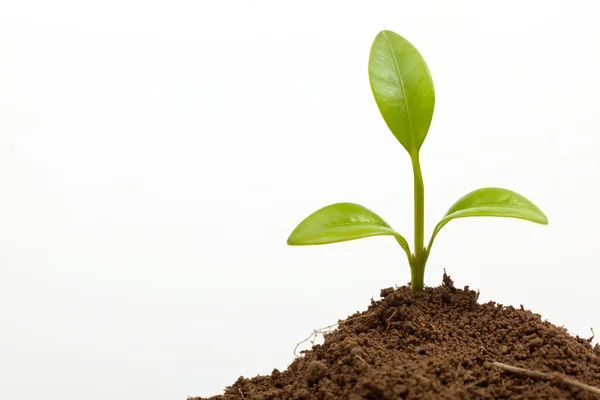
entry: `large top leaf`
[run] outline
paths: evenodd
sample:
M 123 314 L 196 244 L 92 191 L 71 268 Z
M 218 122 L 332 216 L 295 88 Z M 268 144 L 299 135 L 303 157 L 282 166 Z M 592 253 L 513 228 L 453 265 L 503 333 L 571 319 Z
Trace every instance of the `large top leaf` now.
M 526 220 L 540 224 L 548 224 L 547 218 L 541 210 L 528 199 L 517 193 L 507 189 L 490 187 L 475 190 L 465 195 L 452 205 L 443 218 L 437 225 L 434 230 L 428 249 L 428 252 L 435 237 L 444 226 L 453 219 L 468 217 L 501 217 L 516 218 Z
M 290 235 L 287 241 L 288 245 L 315 245 L 333 243 L 380 235 L 393 235 L 410 258 L 410 252 L 408 244 L 404 237 L 396 232 L 379 216 L 363 206 L 352 203 L 337 203 L 322 208 L 316 211 L 303 220 Z
M 432 119 L 435 100 L 434 88 L 430 72 L 422 56 L 412 44 L 396 33 L 389 31 L 382 31 L 376 36 L 371 49 L 369 63 L 369 75 L 372 91 L 381 114 L 391 131 L 412 157 L 417 154 L 426 136 Z

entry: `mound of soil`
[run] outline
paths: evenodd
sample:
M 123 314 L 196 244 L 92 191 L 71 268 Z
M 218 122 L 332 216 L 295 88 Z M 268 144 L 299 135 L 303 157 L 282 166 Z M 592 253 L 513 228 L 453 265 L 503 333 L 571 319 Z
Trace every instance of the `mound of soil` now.
M 372 301 L 367 311 L 355 314 L 340 322 L 337 329 L 325 335 L 324 344 L 315 346 L 293 361 L 286 371 L 273 370 L 272 374 L 248 379 L 241 377 L 221 395 L 210 397 L 210 400 L 323 400 L 346 399 L 352 400 L 445 399 L 600 399 L 600 377 L 600 345 L 591 346 L 591 340 L 571 336 L 565 329 L 541 320 L 540 316 L 529 311 L 494 303 L 478 304 L 478 294 L 467 287 L 463 290 L 455 288 L 446 274 L 442 286 L 427 289 L 412 296 L 409 286 L 381 290 L 381 300 Z M 206 400 L 198 397 L 188 400 Z

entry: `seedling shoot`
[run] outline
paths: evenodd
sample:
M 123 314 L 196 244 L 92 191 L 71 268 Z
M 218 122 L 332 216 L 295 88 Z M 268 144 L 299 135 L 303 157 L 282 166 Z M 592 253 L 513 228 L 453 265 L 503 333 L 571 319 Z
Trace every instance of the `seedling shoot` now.
M 434 240 L 442 228 L 453 219 L 469 217 L 504 217 L 521 219 L 544 225 L 549 224 L 546 216 L 536 205 L 518 193 L 507 189 L 492 187 L 477 189 L 465 195 L 453 204 L 435 227 L 426 247 L 424 240 L 424 188 L 419 156 L 420 150 L 430 127 L 434 109 L 435 97 L 433 84 L 429 69 L 422 56 L 412 44 L 396 33 L 382 30 L 376 37 L 371 48 L 368 71 L 371 88 L 378 108 L 389 129 L 408 153 L 412 163 L 414 182 L 414 246 L 412 250 L 406 239 L 374 212 L 360 205 L 352 203 L 337 203 L 319 209 L 301 221 L 288 238 L 287 243 L 294 246 L 327 244 L 381 235 L 393 236 L 406 254 L 411 270 L 411 287 L 413 293 L 423 290 L 425 268 Z

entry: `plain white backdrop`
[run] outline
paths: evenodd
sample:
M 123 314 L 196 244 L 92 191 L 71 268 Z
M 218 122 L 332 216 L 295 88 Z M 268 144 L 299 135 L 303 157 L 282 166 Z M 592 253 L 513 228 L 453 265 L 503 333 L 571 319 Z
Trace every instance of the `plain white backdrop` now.
M 532 199 L 550 218 L 548 227 L 517 220 L 474 219 L 451 222 L 438 237 L 426 270 L 426 286 L 439 285 L 445 268 L 458 285 L 481 290 L 481 300 L 526 307 L 574 333 L 588 338 L 593 327 L 600 334 L 599 245 L 600 153 L 600 31 L 593 2 L 585 1 L 453 1 L 307 1 L 298 4 L 276 1 L 89 1 L 0 1 L 0 399 L 176 399 L 217 394 L 241 375 L 267 374 L 290 364 L 295 344 L 317 329 L 366 308 L 381 288 L 406 284 L 411 277 L 404 253 L 389 236 L 327 246 L 292 248 L 284 244 L 291 230 L 309 213 L 332 202 L 353 201 L 373 209 L 412 242 L 412 174 L 408 156 L 384 124 L 370 92 L 367 65 L 371 42 L 381 29 L 393 30 L 410 40 L 423 54 L 432 72 L 437 98 L 433 124 L 421 152 L 426 194 L 426 235 L 453 202 L 468 191 L 485 186 L 507 187 Z

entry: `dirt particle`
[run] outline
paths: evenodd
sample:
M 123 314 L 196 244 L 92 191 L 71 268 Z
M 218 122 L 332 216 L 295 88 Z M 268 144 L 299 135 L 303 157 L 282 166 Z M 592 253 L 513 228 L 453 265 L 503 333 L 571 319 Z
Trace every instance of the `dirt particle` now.
M 450 277 L 446 272 L 444 268 L 444 271 L 442 283 L 442 287 L 443 287 L 447 288 L 453 292 L 456 291 L 453 280 Z
M 325 364 L 319 361 L 312 361 L 306 369 L 305 378 L 309 386 L 316 384 L 327 375 L 328 368 Z
M 382 298 L 386 298 L 386 297 L 394 292 L 394 289 L 390 287 L 390 288 L 381 289 L 380 293 L 380 297 Z

